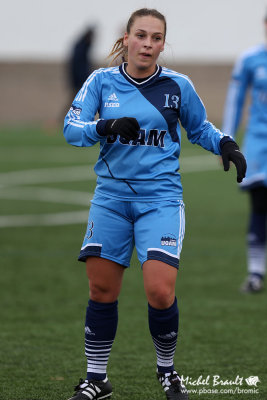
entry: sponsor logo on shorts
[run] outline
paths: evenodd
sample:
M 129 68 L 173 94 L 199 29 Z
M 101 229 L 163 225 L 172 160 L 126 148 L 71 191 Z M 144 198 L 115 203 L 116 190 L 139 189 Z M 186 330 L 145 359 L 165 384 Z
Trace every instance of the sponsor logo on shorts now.
M 161 245 L 164 246 L 170 246 L 175 247 L 177 246 L 177 242 L 176 238 L 172 235 L 164 235 L 161 239 Z

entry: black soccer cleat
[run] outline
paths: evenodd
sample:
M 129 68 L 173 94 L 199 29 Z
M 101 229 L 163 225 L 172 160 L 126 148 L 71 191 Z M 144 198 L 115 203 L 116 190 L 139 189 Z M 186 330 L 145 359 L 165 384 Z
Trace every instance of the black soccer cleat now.
M 111 397 L 112 393 L 112 387 L 106 376 L 106 379 L 102 381 L 92 380 L 86 380 L 80 379 L 80 380 L 79 384 L 75 387 L 75 392 L 73 396 L 69 399 L 67 400 L 95 400 L 108 399 Z
M 261 292 L 264 288 L 264 284 L 263 277 L 261 277 L 255 274 L 250 274 L 252 275 L 249 275 L 241 287 L 241 292 L 246 293 L 257 293 Z
M 189 400 L 188 392 L 183 384 L 181 379 L 179 375 L 178 375 L 176 371 L 172 371 L 171 373 L 157 373 L 157 377 L 162 387 L 166 394 L 167 400 Z

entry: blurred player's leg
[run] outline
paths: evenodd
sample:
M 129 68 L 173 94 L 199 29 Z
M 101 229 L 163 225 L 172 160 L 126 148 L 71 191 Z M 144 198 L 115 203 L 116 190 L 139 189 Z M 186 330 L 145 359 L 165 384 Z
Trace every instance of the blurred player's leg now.
M 266 269 L 266 230 L 267 208 L 267 188 L 261 187 L 250 190 L 251 204 L 251 211 L 247 242 L 248 250 L 247 248 L 248 266 L 248 277 L 241 289 L 245 292 L 249 292 L 253 293 L 261 291 L 263 289 L 263 285 Z

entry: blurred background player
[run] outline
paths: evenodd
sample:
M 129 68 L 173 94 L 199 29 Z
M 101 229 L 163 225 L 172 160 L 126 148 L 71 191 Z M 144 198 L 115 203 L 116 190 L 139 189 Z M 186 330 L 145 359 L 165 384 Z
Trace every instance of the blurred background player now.
M 70 103 L 81 88 L 83 84 L 94 69 L 92 59 L 92 50 L 93 44 L 95 37 L 95 27 L 87 27 L 85 31 L 80 35 L 76 39 L 72 47 L 71 48 L 69 57 L 66 63 L 66 76 L 67 86 L 70 93 L 67 102 L 59 114 L 59 124 L 61 125 L 69 108 Z M 54 128 L 54 123 L 52 124 L 50 120 L 48 125 L 46 123 L 46 130 L 51 124 Z
M 85 31 L 76 41 L 72 49 L 68 65 L 68 73 L 69 83 L 72 90 L 72 99 L 81 88 L 83 84 L 93 70 L 92 61 L 92 56 L 91 52 L 94 39 L 95 35 L 95 27 L 88 27 Z
M 94 68 L 92 60 L 92 50 L 93 44 L 95 37 L 95 27 L 87 27 L 85 31 L 75 40 L 74 44 L 71 49 L 70 53 L 69 58 L 66 64 L 66 75 L 67 85 L 70 92 L 69 99 L 62 112 L 60 112 L 59 119 L 61 124 L 66 114 L 69 109 L 69 105 L 88 77 L 92 72 Z
M 250 90 L 250 104 L 248 121 L 243 142 L 243 151 L 247 161 L 248 167 L 246 177 L 241 184 L 241 188 L 248 191 L 250 198 L 250 213 L 247 240 L 247 260 L 248 276 L 241 288 L 241 291 L 255 293 L 262 290 L 266 269 L 266 230 L 267 208 L 267 14 L 264 19 L 265 43 L 250 49 L 241 55 L 234 67 L 226 99 L 222 129 L 225 133 L 235 137 L 240 123 L 245 102 L 248 93 Z

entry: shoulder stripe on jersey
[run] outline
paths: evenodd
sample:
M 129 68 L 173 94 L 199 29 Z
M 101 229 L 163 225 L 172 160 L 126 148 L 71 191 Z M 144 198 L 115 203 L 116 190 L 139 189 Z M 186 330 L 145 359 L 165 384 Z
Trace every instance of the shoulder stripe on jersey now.
M 189 77 L 185 75 L 172 70 L 166 69 L 168 68 L 163 67 L 162 69 L 162 73 L 166 75 L 175 76 L 183 78 L 190 83 L 190 84 L 194 89 L 194 86 L 192 82 Z
M 91 74 L 89 76 L 83 85 L 81 89 L 75 99 L 77 101 L 84 101 L 84 94 L 85 90 L 87 93 L 87 87 L 94 78 L 95 78 L 96 74 L 101 73 L 102 71 L 102 69 L 100 69 L 95 71 Z
M 86 96 L 88 89 L 88 87 L 89 85 L 96 76 L 97 74 L 109 72 L 114 73 L 119 73 L 118 68 L 119 67 L 111 67 L 109 68 L 101 68 L 97 70 L 96 70 L 88 77 L 80 91 L 75 99 L 77 101 L 81 101 L 83 102 Z

